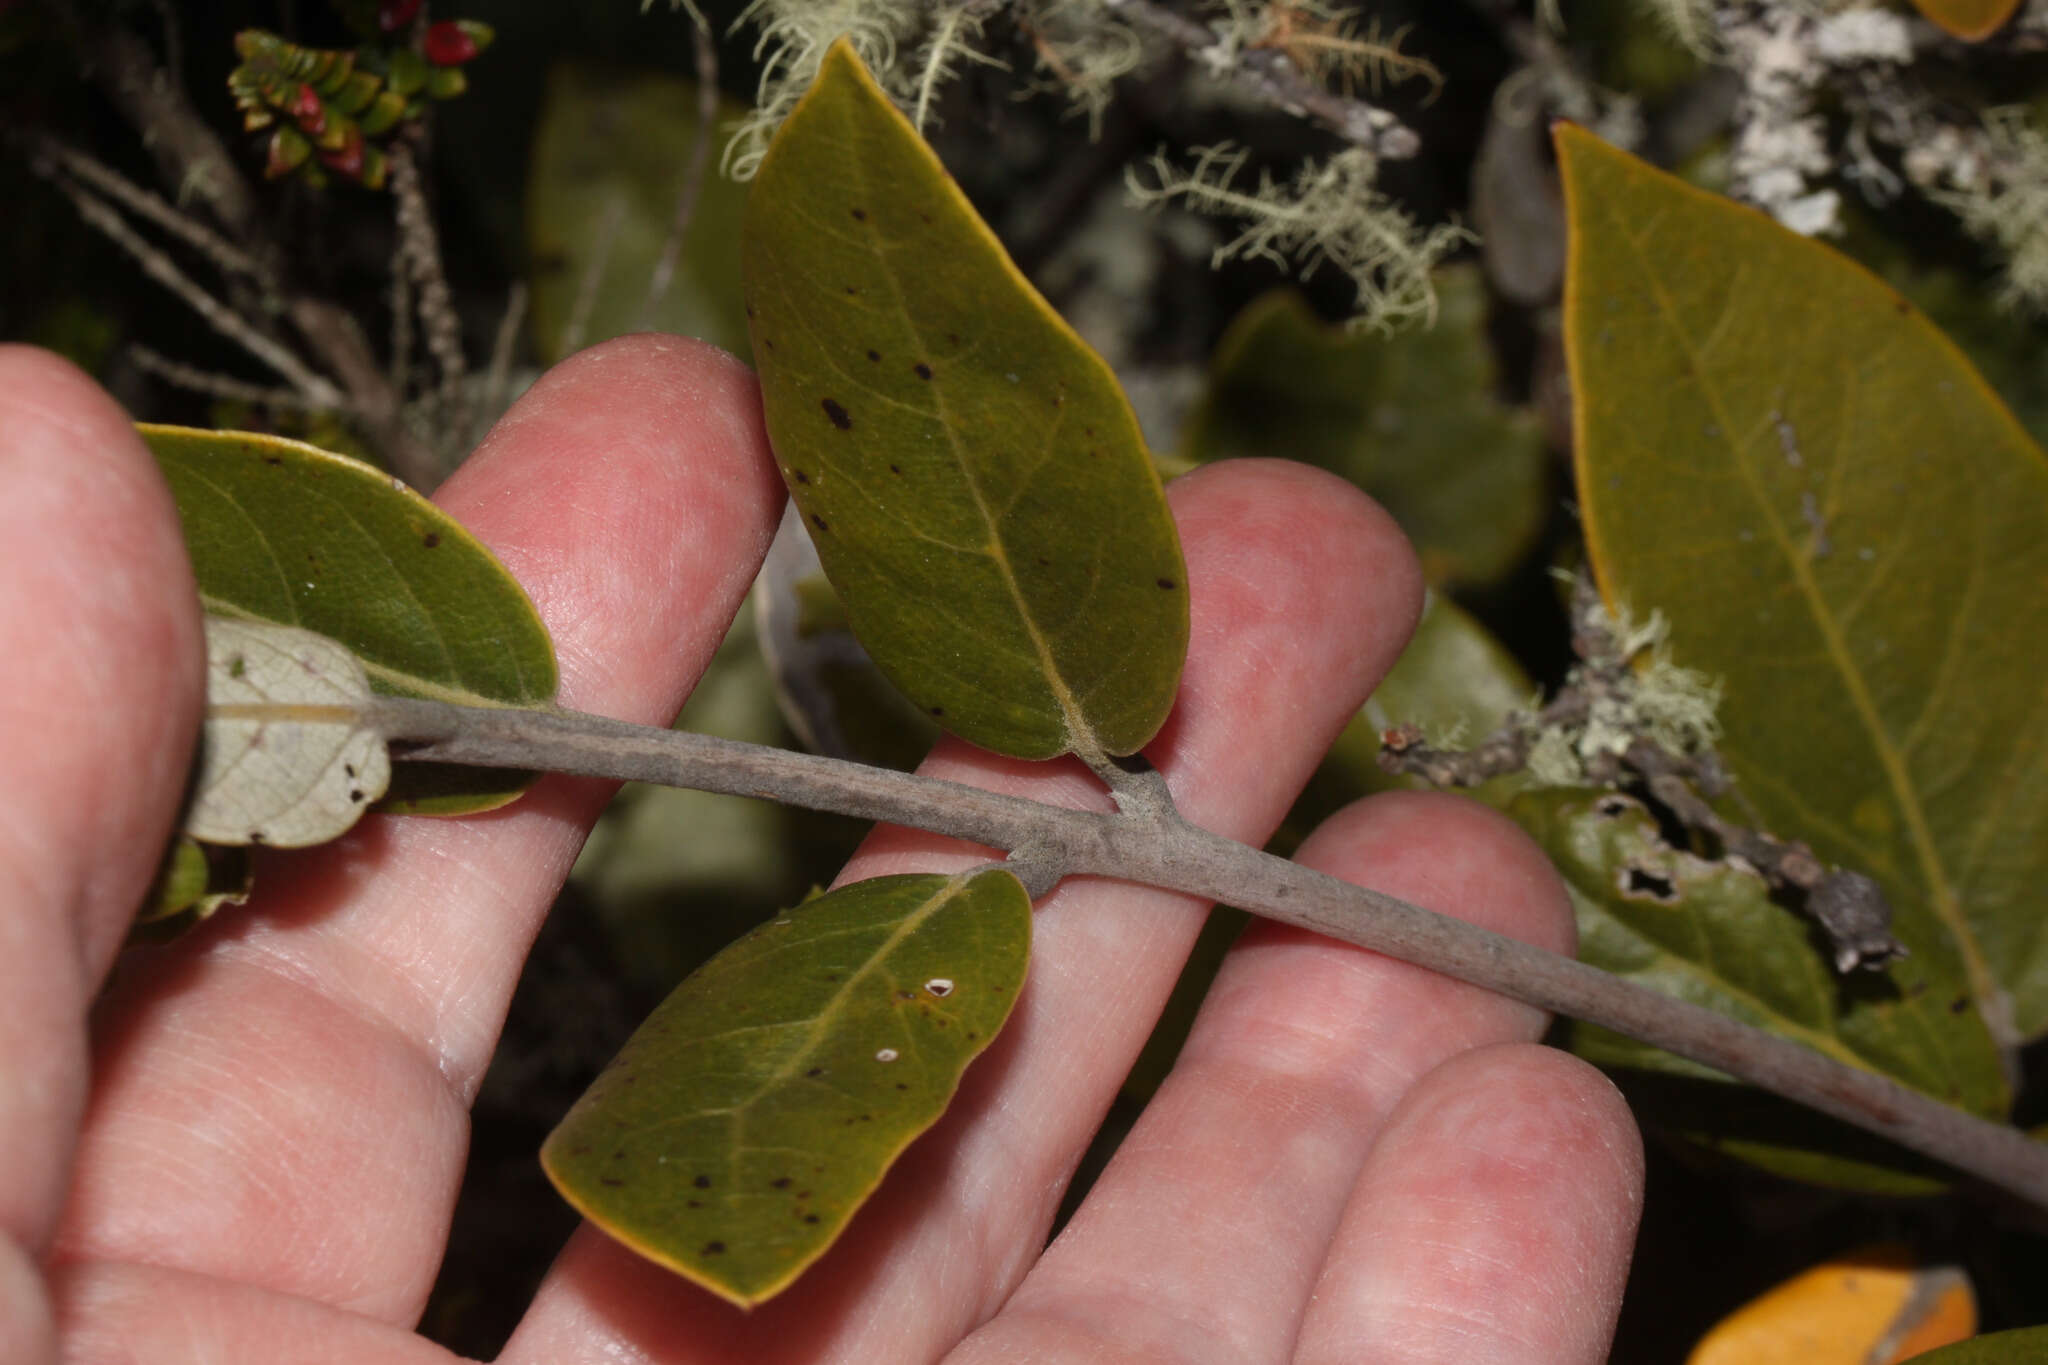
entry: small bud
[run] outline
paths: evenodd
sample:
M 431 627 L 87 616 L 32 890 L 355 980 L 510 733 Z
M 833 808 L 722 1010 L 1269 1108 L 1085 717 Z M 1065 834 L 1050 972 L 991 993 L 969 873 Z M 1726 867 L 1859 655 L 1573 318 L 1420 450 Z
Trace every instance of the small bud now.
M 482 48 L 474 36 L 461 25 L 452 21 L 442 21 L 429 26 L 422 47 L 428 60 L 439 67 L 457 66 L 474 58 Z

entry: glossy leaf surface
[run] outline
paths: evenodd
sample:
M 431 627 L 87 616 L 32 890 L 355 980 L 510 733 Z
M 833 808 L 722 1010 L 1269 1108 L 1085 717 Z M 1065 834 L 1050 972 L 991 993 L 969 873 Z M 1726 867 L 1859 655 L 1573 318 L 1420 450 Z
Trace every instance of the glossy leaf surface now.
M 1282 288 L 1260 297 L 1239 314 L 1217 347 L 1206 393 L 1186 429 L 1182 448 L 1191 458 L 1280 457 L 1316 465 L 1351 480 L 1383 504 L 1413 540 L 1430 581 L 1442 586 L 1484 584 L 1506 575 L 1530 548 L 1547 512 L 1549 470 L 1544 442 L 1535 415 L 1500 403 L 1486 315 L 1486 290 L 1477 267 L 1460 265 L 1437 272 L 1439 316 L 1434 326 L 1387 337 L 1352 333 L 1320 321 L 1296 291 Z
M 207 844 L 304 847 L 328 841 L 346 832 L 387 788 L 393 767 L 384 737 L 361 721 L 361 709 L 373 695 L 361 663 L 344 645 L 313 632 L 264 622 L 209 616 L 205 623 L 208 654 L 206 719 L 201 733 L 199 769 L 184 814 L 184 832 Z
M 2048 875 L 2048 462 L 1952 345 L 1897 293 L 1825 247 L 1566 128 L 1557 135 L 1573 226 L 1567 296 L 1567 341 L 1578 404 L 1578 482 L 1591 560 L 1607 600 L 1668 616 L 1675 660 L 1723 680 L 1723 752 L 1766 830 L 1808 840 L 1824 858 L 1874 875 L 1895 904 L 1898 934 L 1930 971 L 1946 976 L 1958 958 L 1975 999 L 2001 1028 L 2005 993 L 2020 1037 L 2048 1030 L 2048 937 L 2040 933 L 2040 890 Z
M 756 1304 L 778 1293 L 830 1246 L 906 1145 L 941 1116 L 967 1066 L 1002 1026 L 1024 981 L 1032 910 L 1016 877 L 998 868 L 977 873 L 884 877 L 851 884 L 786 913 L 738 941 L 689 978 L 657 1009 L 549 1137 L 542 1163 L 564 1198 L 621 1243 L 740 1305 Z
M 775 455 L 855 633 L 887 677 L 945 729 L 992 750 L 1026 758 L 1134 752 L 1154 735 L 1172 706 L 1188 636 L 1186 575 L 1162 490 L 1115 377 L 1020 276 L 933 155 L 842 43 L 829 53 L 813 86 L 776 136 L 749 195 L 743 258 L 754 351 Z
M 295 441 L 255 434 L 145 425 L 139 428 L 171 485 L 205 608 L 209 613 L 302 628 L 338 641 L 360 658 L 375 691 L 471 704 L 541 705 L 552 700 L 557 678 L 551 641 L 524 590 L 482 545 L 430 502 L 374 467 Z M 380 809 L 445 814 L 493 808 L 515 798 L 530 779 L 525 775 L 407 763 Z
M 1959 975 L 1917 954 L 1877 972 L 1837 977 L 1804 918 L 1772 901 L 1762 877 L 1744 868 L 1704 860 L 1666 845 L 1652 816 L 1635 801 L 1614 793 L 1552 790 L 1519 797 L 1510 812 L 1538 841 L 1564 876 L 1579 918 L 1580 959 L 1661 993 L 1690 1001 L 1802 1044 L 1846 1064 L 1883 1073 L 1946 1102 L 1989 1117 L 2003 1118 L 2008 1100 L 1995 1049 Z M 1924 1192 L 1939 1169 L 1847 1126 L 1764 1093 L 1739 1089 L 1709 1069 L 1605 1030 L 1573 1024 L 1573 1049 L 1596 1063 L 1617 1070 L 1646 1120 L 1781 1173 L 1821 1183 L 1896 1193 Z
M 738 276 L 740 223 L 747 188 L 719 174 L 716 160 L 724 136 L 713 129 L 710 156 L 669 286 L 649 309 L 649 282 L 674 222 L 678 198 L 697 136 L 698 106 L 695 84 L 655 72 L 627 72 L 563 63 L 550 72 L 529 168 L 525 218 L 532 293 L 532 331 L 545 364 L 562 358 L 570 340 L 579 347 L 636 330 L 657 330 L 704 338 L 732 350 L 745 348 L 746 334 Z M 584 310 L 576 337 L 568 335 L 579 306 Z

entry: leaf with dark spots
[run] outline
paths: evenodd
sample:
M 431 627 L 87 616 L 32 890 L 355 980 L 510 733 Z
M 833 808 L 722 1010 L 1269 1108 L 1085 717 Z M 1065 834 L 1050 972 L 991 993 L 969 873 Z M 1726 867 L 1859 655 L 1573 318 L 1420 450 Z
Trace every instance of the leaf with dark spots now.
M 751 188 L 743 258 L 768 432 L 782 464 L 814 475 L 790 491 L 810 526 L 828 519 L 833 535 L 816 547 L 852 631 L 886 677 L 956 735 L 1020 758 L 1134 753 L 1160 729 L 1173 703 L 1187 640 L 1186 598 L 1161 598 L 1156 580 L 1183 581 L 1185 569 L 1157 473 L 1114 376 L 1020 275 L 929 150 L 841 42 L 827 54 L 813 86 L 780 129 Z M 847 205 L 858 204 L 868 217 L 849 223 Z M 870 352 L 902 360 L 873 366 Z
M 680 985 L 550 1136 L 541 1156 L 548 1175 L 569 1202 L 622 1244 L 745 1307 L 778 1293 L 830 1246 L 906 1145 L 940 1117 L 968 1065 L 1006 1018 L 1025 974 L 1032 911 L 1021 883 L 1005 870 L 889 877 L 851 884 L 787 912 L 732 945 Z M 899 998 L 897 983 L 936 980 L 956 987 L 936 1013 L 928 996 L 916 1008 Z M 650 1077 L 644 1087 L 608 1087 L 605 1079 L 635 1072 Z M 590 1158 L 591 1142 L 627 1153 L 619 1162 Z M 799 1190 L 792 1172 L 808 1168 L 812 1179 Z M 744 1025 L 734 1023 L 741 1002 L 753 1011 Z

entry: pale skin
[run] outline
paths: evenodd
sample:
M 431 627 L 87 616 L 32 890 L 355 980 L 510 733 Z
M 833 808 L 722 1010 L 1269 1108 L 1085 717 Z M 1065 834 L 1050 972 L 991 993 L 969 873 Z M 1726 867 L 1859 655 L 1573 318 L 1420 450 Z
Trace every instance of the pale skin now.
M 258 897 L 169 947 L 118 954 L 171 823 L 200 713 L 199 612 L 168 497 L 122 412 L 75 369 L 24 347 L 0 351 L 0 842 L 0 1358 L 10 1362 L 370 1362 L 421 1365 L 455 1358 L 412 1333 L 439 1263 L 464 1157 L 468 1114 L 530 941 L 610 787 L 553 777 L 507 811 L 459 822 L 373 817 L 335 846 L 265 861 Z M 1007 1031 L 969 1072 L 953 1110 L 906 1154 L 840 1243 L 784 1296 L 746 1315 L 584 1228 L 566 1246 L 500 1360 L 524 1363 L 621 1362 L 1597 1362 L 1606 1356 L 1641 1198 L 1641 1148 L 1625 1107 L 1597 1071 L 1537 1045 L 1539 1011 L 1354 948 L 1262 924 L 1234 949 L 1176 1069 L 1068 1228 L 1044 1246 L 1066 1180 L 1159 1010 L 1202 917 L 1184 895 L 1075 878 L 1038 903 L 1031 978 Z M 674 715 L 739 606 L 782 505 L 750 375 L 721 352 L 673 338 L 638 337 L 593 348 L 545 376 L 438 495 L 524 582 L 555 635 L 566 706 L 652 724 Z M 1337 729 L 1397 655 L 1420 605 L 1413 555 L 1384 513 L 1344 485 L 1295 465 L 1242 463 L 1202 469 L 1169 489 L 1188 559 L 1194 634 L 1178 710 L 1150 752 L 1191 821 L 1256 845 L 1273 828 Z M 1332 817 L 1299 854 L 1320 868 L 1562 952 L 1572 945 L 1569 906 L 1553 871 L 1509 822 L 1453 796 L 1374 797 Z M 949 742 L 924 771 L 1052 801 L 1103 804 L 1100 787 L 1076 766 L 1009 763 Z M 961 868 L 989 855 L 921 832 L 875 832 L 844 875 Z

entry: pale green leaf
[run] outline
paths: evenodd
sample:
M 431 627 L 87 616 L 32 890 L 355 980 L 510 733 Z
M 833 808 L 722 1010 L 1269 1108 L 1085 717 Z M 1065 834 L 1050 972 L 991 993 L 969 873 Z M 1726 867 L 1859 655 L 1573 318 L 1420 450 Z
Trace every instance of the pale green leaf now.
M 884 673 L 942 727 L 990 749 L 1022 757 L 1133 753 L 1154 735 L 1172 706 L 1187 641 L 1187 587 L 1176 535 L 1135 421 L 1109 370 L 1029 287 L 929 150 L 842 42 L 828 54 L 813 86 L 777 134 L 750 192 L 742 259 L 768 429 L 779 463 L 855 633 Z

